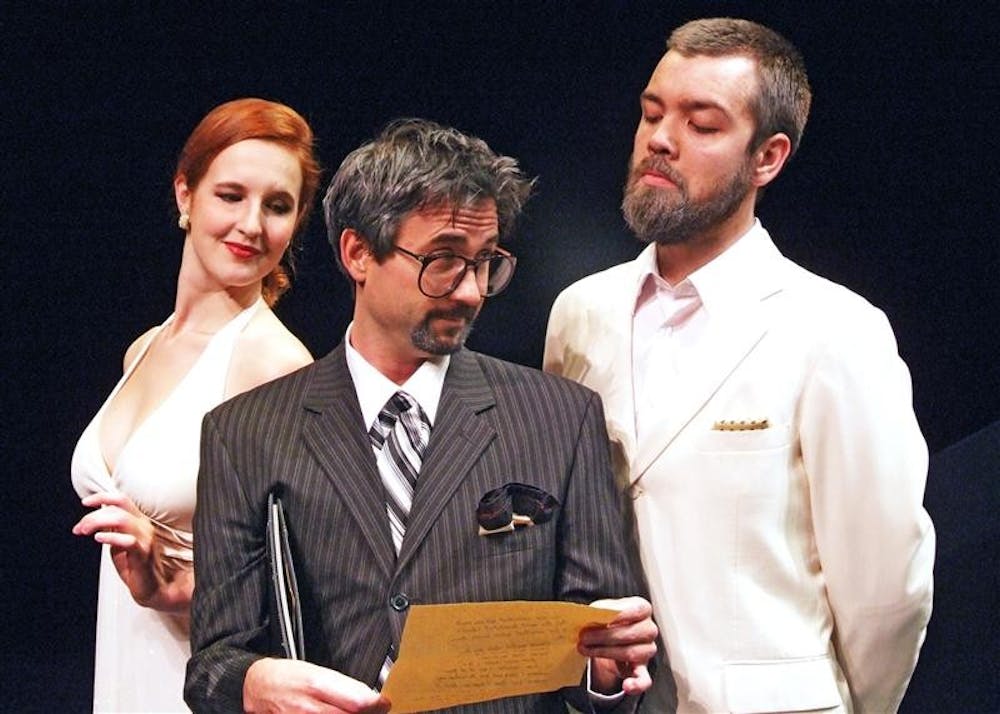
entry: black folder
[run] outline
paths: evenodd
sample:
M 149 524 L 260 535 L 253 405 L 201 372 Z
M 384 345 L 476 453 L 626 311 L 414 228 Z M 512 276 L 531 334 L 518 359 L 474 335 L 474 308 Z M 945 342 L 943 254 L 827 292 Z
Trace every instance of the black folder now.
M 266 547 L 272 595 L 271 602 L 271 620 L 273 636 L 276 645 L 280 644 L 281 653 L 287 658 L 301 660 L 305 658 L 301 607 L 283 507 L 277 492 L 271 491 L 268 496 Z

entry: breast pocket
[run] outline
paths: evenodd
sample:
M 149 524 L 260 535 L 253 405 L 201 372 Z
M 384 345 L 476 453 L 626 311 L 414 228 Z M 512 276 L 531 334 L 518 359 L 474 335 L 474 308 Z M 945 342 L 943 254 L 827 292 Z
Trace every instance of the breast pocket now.
M 479 546 L 478 550 L 481 556 L 486 558 L 503 556 L 524 551 L 545 547 L 547 542 L 547 530 L 555 528 L 555 524 L 551 522 L 532 526 L 520 526 L 512 531 L 479 536 Z
M 541 525 L 518 527 L 515 531 L 482 536 L 474 536 L 477 540 L 462 557 L 468 559 L 467 568 L 460 568 L 462 582 L 460 586 L 466 598 L 485 600 L 521 600 L 552 599 L 556 568 L 556 550 L 550 534 L 555 533 L 556 523 L 550 522 Z
M 724 454 L 729 453 L 743 454 L 751 452 L 764 452 L 789 447 L 791 440 L 791 427 L 786 424 L 770 424 L 766 428 L 741 430 L 712 428 L 700 434 L 694 447 L 700 452 Z
M 741 502 L 740 508 L 747 512 L 766 511 L 785 503 L 796 477 L 794 445 L 789 427 L 785 425 L 772 425 L 765 429 L 739 431 L 709 430 L 698 435 L 694 446 L 701 469 L 699 477 L 717 493 Z M 761 512 L 763 518 L 772 517 Z

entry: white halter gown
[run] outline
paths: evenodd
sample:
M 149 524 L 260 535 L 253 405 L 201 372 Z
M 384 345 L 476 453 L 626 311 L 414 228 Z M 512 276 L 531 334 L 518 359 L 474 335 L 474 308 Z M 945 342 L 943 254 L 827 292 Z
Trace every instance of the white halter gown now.
M 195 487 L 199 464 L 200 429 L 203 415 L 222 401 L 235 341 L 261 304 L 260 300 L 236 316 L 211 338 L 201 355 L 167 398 L 137 427 L 120 452 L 114 471 L 110 474 L 101 450 L 99 438 L 101 421 L 109 403 L 128 380 L 145 355 L 156 334 L 173 320 L 173 314 L 148 337 L 136 357 L 79 439 L 72 458 L 72 483 L 80 496 L 107 491 L 124 491 L 153 522 L 168 556 L 189 563 L 192 559 L 192 519 L 196 498 Z M 188 614 L 164 613 L 137 604 L 117 573 L 110 556 L 110 547 L 102 546 L 99 586 L 95 662 L 94 712 L 188 712 L 182 694 L 186 663 L 190 655 Z

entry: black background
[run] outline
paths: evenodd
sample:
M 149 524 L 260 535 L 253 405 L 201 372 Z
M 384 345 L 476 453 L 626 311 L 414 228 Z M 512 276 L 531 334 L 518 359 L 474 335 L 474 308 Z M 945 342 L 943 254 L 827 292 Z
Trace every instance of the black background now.
M 99 548 L 69 531 L 83 511 L 69 481 L 69 461 L 76 439 L 120 375 L 123 350 L 136 336 L 171 313 L 181 243 L 169 187 L 178 150 L 199 119 L 221 101 L 251 95 L 284 101 L 306 116 L 318 136 L 325 183 L 344 155 L 396 116 L 425 116 L 479 135 L 541 179 L 512 249 L 519 257 L 518 275 L 506 294 L 489 302 L 469 343 L 473 348 L 538 367 L 547 315 L 556 293 L 578 277 L 633 257 L 641 248 L 626 230 L 617 209 L 642 89 L 672 27 L 697 16 L 732 15 L 759 20 L 788 36 L 804 54 L 816 96 L 801 150 L 770 190 L 758 212 L 781 250 L 799 263 L 859 292 L 887 312 L 913 376 L 915 408 L 933 454 L 1000 417 L 997 217 L 995 12 L 942 3 L 783 2 L 427 3 L 219 4 L 85 3 L 71 6 L 6 2 L 0 12 L 3 299 L 3 457 L 6 492 L 0 571 L 4 592 L 2 701 L 12 711 L 89 711 Z M 959 634 L 934 630 L 937 620 L 981 632 L 996 624 L 996 562 L 984 561 L 987 577 L 969 587 L 992 612 L 939 598 L 924 656 L 903 709 L 924 712 L 945 693 L 988 710 L 997 646 L 967 667 L 941 665 L 934 646 Z M 318 357 L 338 342 L 350 316 L 350 289 L 335 269 L 318 212 L 303 237 L 296 285 L 277 312 Z M 959 480 L 951 485 L 970 500 L 995 499 L 995 485 L 978 494 Z M 942 550 L 958 536 L 942 528 L 938 525 Z M 938 582 L 949 583 L 948 561 L 938 563 Z M 985 520 L 995 521 L 995 510 L 979 508 Z

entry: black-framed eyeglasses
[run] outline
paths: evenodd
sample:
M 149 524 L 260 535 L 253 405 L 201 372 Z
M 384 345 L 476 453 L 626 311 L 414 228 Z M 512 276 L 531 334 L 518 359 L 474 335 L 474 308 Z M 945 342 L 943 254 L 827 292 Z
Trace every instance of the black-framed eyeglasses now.
M 503 291 L 509 284 L 516 266 L 516 257 L 505 251 L 498 249 L 489 254 L 472 259 L 459 255 L 449 250 L 438 251 L 427 254 L 417 254 L 399 246 L 394 246 L 394 249 L 418 261 L 421 265 L 418 281 L 418 287 L 425 296 L 432 298 L 440 298 L 448 296 L 458 288 L 469 269 L 473 269 L 479 292 L 482 297 L 492 297 Z

